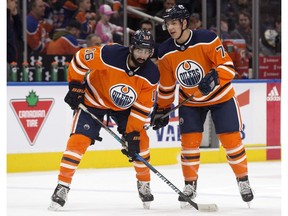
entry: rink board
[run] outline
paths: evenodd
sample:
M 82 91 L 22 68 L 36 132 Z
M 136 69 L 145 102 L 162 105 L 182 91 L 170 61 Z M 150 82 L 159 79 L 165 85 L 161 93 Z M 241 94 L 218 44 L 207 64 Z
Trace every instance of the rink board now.
M 70 126 L 72 119 L 72 110 L 64 103 L 63 99 L 67 91 L 67 83 L 60 83 L 8 83 L 7 90 L 7 102 L 8 106 L 7 111 L 7 138 L 7 172 L 45 171 L 58 169 L 62 154 L 65 149 L 70 130 Z M 280 137 L 280 118 L 281 84 L 279 80 L 263 80 L 258 82 L 246 81 L 238 81 L 233 83 L 238 98 L 244 125 L 245 126 L 242 135 L 243 142 L 247 148 L 247 156 L 249 161 L 281 160 Z M 171 116 L 169 125 L 158 131 L 148 130 L 148 134 L 150 138 L 151 156 L 151 163 L 154 165 L 162 165 L 175 164 L 179 162 L 180 154 L 180 137 L 178 123 L 178 109 Z M 126 157 L 120 153 L 121 145 L 110 135 L 103 129 L 99 135 L 104 138 L 102 142 L 96 142 L 94 146 L 90 146 L 81 163 L 79 168 L 98 168 L 121 167 L 131 166 Z M 212 149 L 207 138 L 201 149 L 201 163 L 217 163 L 226 162 L 226 158 L 224 150 L 218 147 Z M 113 121 L 110 127 L 117 134 L 117 129 Z M 177 105 L 177 101 L 175 101 L 173 106 Z

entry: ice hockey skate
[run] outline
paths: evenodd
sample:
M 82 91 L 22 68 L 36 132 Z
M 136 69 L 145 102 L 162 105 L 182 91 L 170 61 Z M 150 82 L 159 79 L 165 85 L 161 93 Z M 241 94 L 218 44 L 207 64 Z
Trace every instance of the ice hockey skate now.
M 197 190 L 197 181 L 185 181 L 185 186 L 183 190 L 183 194 L 185 195 L 192 200 L 196 198 L 195 197 L 197 196 L 196 188 Z M 187 208 L 191 208 L 193 207 L 180 196 L 178 197 L 178 201 L 180 201 L 180 207 L 183 209 Z
M 68 198 L 69 187 L 59 184 L 58 184 L 54 191 L 54 192 L 51 198 L 52 201 L 49 207 L 48 206 L 48 210 L 55 211 L 56 211 L 60 208 L 64 206 Z
M 253 192 L 250 186 L 249 179 L 248 181 L 248 176 L 244 176 L 246 177 L 238 178 L 237 179 L 238 185 L 240 193 L 241 196 L 243 201 L 247 203 L 249 208 L 250 208 L 250 203 L 253 199 L 254 197 Z
M 152 201 L 154 200 L 154 196 L 151 193 L 150 186 L 149 182 L 147 182 L 137 181 L 137 186 L 139 194 L 139 196 L 143 203 L 143 207 L 146 209 L 150 209 L 151 200 Z

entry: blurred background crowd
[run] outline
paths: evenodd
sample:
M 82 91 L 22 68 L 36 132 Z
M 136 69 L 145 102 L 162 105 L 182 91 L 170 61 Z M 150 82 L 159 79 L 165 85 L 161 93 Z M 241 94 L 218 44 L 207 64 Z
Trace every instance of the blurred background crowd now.
M 165 11 L 176 4 L 182 4 L 190 11 L 190 28 L 194 30 L 204 28 L 214 31 L 221 39 L 223 44 L 238 68 L 239 78 L 260 78 L 261 64 L 266 62 L 277 61 L 276 68 L 281 69 L 281 0 L 168 0 L 46 0 L 7 0 L 7 81 L 65 81 L 65 69 L 74 54 L 83 47 L 100 46 L 109 43 L 129 44 L 129 39 L 138 28 L 149 30 L 153 33 L 156 43 L 156 51 L 153 57 L 157 65 L 157 46 L 170 37 L 167 31 L 162 31 L 162 16 Z M 42 74 L 39 79 L 35 79 L 36 70 L 40 70 Z M 52 79 L 53 70 L 58 73 L 56 78 Z M 255 56 L 259 57 L 255 63 Z

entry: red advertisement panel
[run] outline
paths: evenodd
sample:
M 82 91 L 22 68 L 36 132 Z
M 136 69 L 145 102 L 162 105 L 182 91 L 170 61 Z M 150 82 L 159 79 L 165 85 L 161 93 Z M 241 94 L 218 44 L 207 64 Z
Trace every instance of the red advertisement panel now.
M 267 107 L 267 133 L 266 131 L 267 137 L 267 146 L 272 148 L 271 149 L 267 148 L 267 160 L 274 160 L 281 159 L 280 138 L 280 118 L 281 90 L 281 83 L 267 83 L 267 95 L 266 99 Z M 279 148 L 276 147 L 278 146 Z
M 246 45 L 246 43 L 244 39 L 227 39 L 223 41 L 223 45 L 226 50 L 231 58 L 234 64 L 235 69 L 238 75 L 237 78 L 248 78 L 249 60 L 245 55 Z
M 259 57 L 259 79 L 280 79 L 281 77 L 281 56 L 267 56 L 263 57 Z

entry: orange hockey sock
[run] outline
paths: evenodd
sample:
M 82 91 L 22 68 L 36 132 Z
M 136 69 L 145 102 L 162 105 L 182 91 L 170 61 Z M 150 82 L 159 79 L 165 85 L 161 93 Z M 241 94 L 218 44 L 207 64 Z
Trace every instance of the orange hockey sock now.
M 181 143 L 182 147 L 181 152 L 181 160 L 182 170 L 185 181 L 190 181 L 197 180 L 198 176 L 198 171 L 200 163 L 200 152 L 199 148 L 202 140 L 202 133 L 188 133 L 186 134 L 182 134 L 181 138 L 182 142 Z
M 67 186 L 72 183 L 71 182 L 74 174 L 82 158 L 82 157 L 91 143 L 91 139 L 83 135 L 79 134 L 74 134 L 69 138 L 65 152 L 63 154 L 60 165 L 60 172 L 58 176 L 58 180 L 63 184 Z
M 149 143 L 149 139 L 145 130 L 141 130 L 140 133 L 140 151 L 139 155 L 148 162 L 150 162 L 150 156 Z M 135 171 L 136 171 L 136 178 L 140 181 L 150 181 L 150 170 L 146 165 L 141 162 L 137 161 L 134 161 L 133 163 Z
M 247 163 L 247 158 L 244 146 L 242 143 L 242 140 L 239 132 L 235 132 L 231 133 L 219 134 L 218 137 L 226 151 L 226 154 L 228 162 L 232 169 L 235 174 L 235 176 L 240 178 L 241 177 L 246 176 L 248 172 Z

